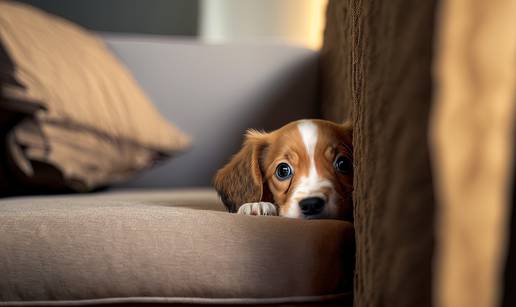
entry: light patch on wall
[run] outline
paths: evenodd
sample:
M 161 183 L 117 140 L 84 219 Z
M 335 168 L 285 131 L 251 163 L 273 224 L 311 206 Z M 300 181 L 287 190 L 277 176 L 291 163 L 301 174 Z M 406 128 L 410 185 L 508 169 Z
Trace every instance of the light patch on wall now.
M 203 0 L 201 4 L 200 35 L 203 40 L 217 43 L 241 41 L 264 41 L 262 40 L 284 42 L 319 50 L 322 44 L 327 0 Z
M 323 42 L 324 31 L 326 16 L 326 9 L 328 0 L 313 0 L 308 2 L 312 5 L 309 15 L 311 19 L 309 23 L 309 39 L 307 42 L 307 46 L 313 49 L 321 49 Z

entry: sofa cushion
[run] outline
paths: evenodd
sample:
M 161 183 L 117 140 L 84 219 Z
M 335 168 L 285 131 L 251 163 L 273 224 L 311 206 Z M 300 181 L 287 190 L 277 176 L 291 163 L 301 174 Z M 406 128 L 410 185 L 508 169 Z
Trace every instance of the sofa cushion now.
M 350 285 L 354 235 L 352 225 L 346 222 L 331 220 L 318 220 L 308 221 L 274 217 L 243 216 L 227 213 L 213 190 L 184 190 L 178 191 L 125 192 L 70 196 L 8 198 L 0 201 L 0 297 L 0 305 L 70 305 L 117 302 L 122 303 L 145 303 L 222 304 L 295 303 L 340 302 L 351 299 L 344 289 Z
M 8 136 L 9 154 L 17 173 L 19 181 L 32 188 L 67 189 L 78 191 L 86 191 L 128 179 L 136 173 L 151 166 L 157 161 L 175 154 L 188 144 L 188 138 L 159 114 L 128 71 L 107 49 L 102 42 L 85 30 L 63 19 L 45 13 L 29 6 L 13 2 L 0 1 L 0 42 L 3 46 L 0 61 L 1 90 L 0 103 L 13 102 L 20 104 L 37 101 L 43 107 L 14 127 Z

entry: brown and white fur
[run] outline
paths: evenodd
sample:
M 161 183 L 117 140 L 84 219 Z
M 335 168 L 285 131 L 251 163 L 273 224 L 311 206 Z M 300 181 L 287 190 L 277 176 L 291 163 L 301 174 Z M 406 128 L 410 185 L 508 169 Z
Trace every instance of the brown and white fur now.
M 215 176 L 214 185 L 229 211 L 250 215 L 277 215 L 285 217 L 310 219 L 325 218 L 352 220 L 352 200 L 353 180 L 352 157 L 352 129 L 350 124 L 339 124 L 322 120 L 299 120 L 288 124 L 279 129 L 269 133 L 260 132 L 253 130 L 248 131 L 242 148 Z M 288 173 L 289 167 L 291 171 L 288 179 L 283 175 Z

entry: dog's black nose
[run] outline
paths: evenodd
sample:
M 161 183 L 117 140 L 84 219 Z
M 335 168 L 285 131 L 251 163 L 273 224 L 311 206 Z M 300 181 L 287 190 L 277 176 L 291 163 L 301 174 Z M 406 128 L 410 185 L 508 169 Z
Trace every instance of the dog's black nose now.
M 302 199 L 299 203 L 299 205 L 303 214 L 308 216 L 309 215 L 315 215 L 319 213 L 323 210 L 325 204 L 325 200 L 319 197 L 310 197 L 308 198 Z

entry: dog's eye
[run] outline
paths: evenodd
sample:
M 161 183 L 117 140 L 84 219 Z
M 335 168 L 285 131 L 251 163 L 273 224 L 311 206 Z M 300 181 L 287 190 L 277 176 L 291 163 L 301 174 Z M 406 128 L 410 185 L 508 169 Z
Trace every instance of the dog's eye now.
M 352 173 L 353 168 L 352 161 L 349 159 L 343 156 L 340 156 L 335 160 L 334 165 L 335 169 L 341 173 L 346 174 L 348 174 Z
M 281 180 L 285 180 L 291 177 L 292 175 L 292 168 L 286 163 L 281 163 L 277 166 L 275 174 L 278 179 Z

